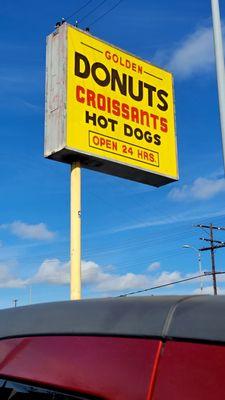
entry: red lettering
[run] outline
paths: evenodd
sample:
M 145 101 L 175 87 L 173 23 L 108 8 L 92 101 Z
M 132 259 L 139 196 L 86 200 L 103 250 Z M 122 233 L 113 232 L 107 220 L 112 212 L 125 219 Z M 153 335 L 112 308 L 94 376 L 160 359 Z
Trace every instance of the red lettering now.
M 143 154 L 142 150 L 138 150 L 137 154 L 138 158 L 143 158 Z
M 112 149 L 117 151 L 117 142 L 113 141 L 112 144 Z
M 156 129 L 157 129 L 157 122 L 159 118 L 157 115 L 151 114 L 150 115 L 150 116 L 153 120 L 153 128 Z
M 155 154 L 150 153 L 149 156 L 149 161 L 151 162 L 155 162 L 154 155 Z
M 132 70 L 136 72 L 136 64 L 134 63 L 132 63 Z
M 107 112 L 110 113 L 111 113 L 111 100 L 108 96 L 107 98 Z
M 118 56 L 115 54 L 113 54 L 112 59 L 114 62 L 114 63 L 118 63 Z
M 81 94 L 85 94 L 85 89 L 81 86 L 77 86 L 76 89 L 76 98 L 78 102 L 83 103 L 85 102 L 85 98 L 81 96 Z
M 94 136 L 93 139 L 94 144 L 97 145 L 99 144 L 99 138 L 96 136 Z
M 104 54 L 105 54 L 105 58 L 108 60 L 110 60 L 116 64 L 118 64 L 125 68 L 130 69 L 135 72 L 137 72 L 140 74 L 144 73 L 143 72 L 143 68 L 142 66 L 130 61 L 130 60 L 120 56 L 117 56 L 119 55 L 115 53 L 111 53 L 108 49 Z
M 117 151 L 117 142 L 115 141 L 109 140 L 111 139 L 106 139 L 102 137 L 99 137 L 97 135 L 93 136 L 93 140 L 92 138 L 94 144 L 99 147 L 105 147 L 107 149 L 113 150 Z
M 144 160 L 148 160 L 148 154 L 145 150 L 144 153 Z
M 122 112 L 122 117 L 125 119 L 129 119 L 129 105 L 125 104 L 126 103 L 122 103 L 122 108 L 121 106 Z
M 107 51 L 105 52 L 105 56 L 109 61 L 111 59 L 111 55 L 109 51 Z
M 139 113 L 137 108 L 135 107 L 131 107 L 131 120 L 134 122 L 139 123 Z
M 141 110 L 140 113 L 140 123 L 143 125 L 145 125 L 149 127 L 150 125 L 149 119 L 150 119 L 149 113 L 145 111 Z
M 120 116 L 120 104 L 118 100 L 113 100 L 112 103 L 112 114 L 116 116 Z
M 130 61 L 126 59 L 125 63 L 125 67 L 129 69 L 131 68 L 131 62 Z
M 123 60 L 121 56 L 120 59 L 120 64 L 121 66 L 125 66 L 123 62 Z
M 111 142 L 108 138 L 105 143 L 106 147 L 106 148 L 111 149 Z
M 166 118 L 160 118 L 160 127 L 161 131 L 166 133 L 167 131 L 168 133 L 168 122 Z
M 97 97 L 97 108 L 100 110 L 105 111 L 106 107 L 106 99 L 104 95 L 98 94 Z
M 91 90 L 87 89 L 87 100 L 86 98 L 87 104 L 88 106 L 92 106 L 92 107 L 96 108 L 95 97 L 95 93 Z
M 100 138 L 99 142 L 100 146 L 104 146 L 106 142 L 104 138 Z

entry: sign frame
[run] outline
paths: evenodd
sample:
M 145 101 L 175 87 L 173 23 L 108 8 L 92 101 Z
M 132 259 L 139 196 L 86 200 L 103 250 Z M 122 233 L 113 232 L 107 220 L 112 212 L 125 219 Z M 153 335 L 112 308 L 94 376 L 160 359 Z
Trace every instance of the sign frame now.
M 46 68 L 46 89 L 45 112 L 45 157 L 58 161 L 71 164 L 78 161 L 80 162 L 82 167 L 131 180 L 136 181 L 158 187 L 179 179 L 177 157 L 177 142 L 176 133 L 175 110 L 173 115 L 174 117 L 174 159 L 176 174 L 172 175 L 163 173 L 145 168 L 142 164 L 137 167 L 128 162 L 118 161 L 109 156 L 95 154 L 68 146 L 67 139 L 67 92 L 68 44 L 67 37 L 68 29 L 74 29 L 83 35 L 90 38 L 90 34 L 72 26 L 64 22 L 56 31 L 47 37 Z M 134 55 L 91 35 L 91 37 L 116 50 L 147 64 L 151 66 L 154 65 Z M 174 109 L 173 76 L 172 78 L 173 111 Z M 90 132 L 95 132 L 94 126 L 90 130 Z M 140 148 L 144 147 L 141 143 Z M 155 149 L 150 151 L 154 153 Z

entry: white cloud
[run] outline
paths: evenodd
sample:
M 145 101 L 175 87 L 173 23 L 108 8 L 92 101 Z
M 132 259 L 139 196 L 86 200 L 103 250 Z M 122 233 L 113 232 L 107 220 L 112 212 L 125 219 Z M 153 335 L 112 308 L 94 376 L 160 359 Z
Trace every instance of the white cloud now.
M 163 285 L 165 284 L 174 282 L 185 278 L 187 276 L 182 276 L 180 272 L 176 271 L 171 272 L 163 271 L 155 280 L 155 281 L 154 285 L 158 286 L 159 285 Z
M 121 226 L 108 230 L 104 231 L 104 234 L 108 235 L 109 234 L 115 234 L 121 232 L 132 231 L 130 230 L 145 229 L 151 227 L 158 226 L 162 226 L 166 225 L 183 223 L 188 221 L 192 222 L 201 220 L 215 217 L 224 216 L 225 212 L 225 209 L 221 209 L 205 213 L 203 209 L 201 214 L 198 208 L 195 212 L 195 210 L 191 209 L 180 213 L 178 213 L 159 218 L 148 220 L 138 223 Z M 103 235 L 103 230 L 102 233 Z
M 170 191 L 168 197 L 172 200 L 176 201 L 191 200 L 203 200 L 210 199 L 222 192 L 225 192 L 225 179 L 223 178 L 214 179 L 210 179 L 199 177 L 190 185 L 183 185 L 182 187 L 174 188 Z
M 16 277 L 12 274 L 10 266 L 6 265 L 7 264 L 0 263 L 0 288 L 21 288 L 25 286 L 25 281 L 21 279 Z
M 82 282 L 83 286 L 87 286 L 92 292 L 107 293 L 115 293 L 120 294 L 132 290 L 138 290 L 169 283 L 182 279 L 182 275 L 179 272 L 175 271 L 170 272 L 164 271 L 160 274 L 152 276 L 148 274 L 141 274 L 130 272 L 123 274 L 109 273 L 107 267 L 105 268 L 92 261 L 86 261 L 82 260 Z M 69 284 L 70 280 L 70 262 L 63 262 L 58 259 L 50 259 L 44 261 L 40 266 L 36 274 L 32 277 L 28 279 L 22 279 L 17 277 L 12 273 L 9 265 L 4 264 L 0 264 L 0 288 L 22 288 L 29 285 L 40 284 L 45 284 L 62 285 Z
M 40 266 L 37 272 L 33 277 L 28 280 L 27 281 L 28 284 L 39 283 L 44 283 L 60 285 L 64 284 L 68 284 L 70 279 L 70 272 L 69 268 L 70 266 L 69 262 L 61 262 L 60 260 L 56 259 L 46 259 Z
M 93 292 L 106 293 L 123 293 L 127 291 L 144 289 L 160 285 L 171 283 L 190 276 L 188 275 L 183 275 L 177 271 L 168 272 L 163 270 L 160 274 L 156 272 L 154 275 L 129 272 L 124 274 L 120 274 L 109 272 L 107 267 L 103 267 L 92 261 L 87 261 L 83 260 L 81 265 L 82 267 L 82 284 Z M 46 260 L 42 263 L 37 272 L 34 276 L 26 281 L 26 285 L 31 284 L 36 284 L 45 283 L 58 285 L 69 284 L 70 278 L 70 262 L 62 262 L 56 258 L 51 260 Z M 156 271 L 160 267 L 160 263 L 152 263 Z
M 160 262 L 154 262 L 152 263 L 148 266 L 147 271 L 152 272 L 157 270 L 160 269 L 161 265 L 160 267 Z
M 18 237 L 25 239 L 29 239 L 46 240 L 52 239 L 55 235 L 55 233 L 51 231 L 47 228 L 46 224 L 42 223 L 36 224 L 28 224 L 21 221 L 14 221 L 13 223 L 9 224 L 1 225 L 2 228 L 8 229 L 12 232 L 11 233 Z
M 209 294 L 214 295 L 214 291 L 213 286 L 207 286 L 202 288 L 204 289 L 201 292 L 200 288 L 195 289 L 193 292 L 193 294 L 197 294 L 198 295 L 202 294 L 203 295 Z M 220 288 L 220 287 L 217 286 L 217 292 L 219 295 L 223 295 L 225 294 L 225 290 Z
M 147 273 L 145 274 L 129 272 L 124 274 L 112 273 L 108 267 L 103 267 L 92 261 L 88 261 L 82 260 L 82 285 L 88 289 L 91 293 L 98 293 L 102 295 L 113 295 L 123 294 L 130 291 L 140 290 L 157 286 L 170 284 L 177 281 L 194 276 L 196 274 L 184 274 L 176 270 L 170 272 L 165 270 L 158 274 L 158 270 L 160 263 L 155 262 L 150 265 L 156 272 L 151 274 Z M 41 284 L 64 285 L 69 285 L 70 279 L 70 263 L 61 261 L 56 258 L 43 261 L 35 275 L 28 279 L 23 279 L 16 277 L 12 270 L 12 266 L 0 263 L 0 288 L 23 288 L 29 285 Z M 211 276 L 205 276 L 203 281 L 204 287 L 203 294 L 212 293 L 211 282 Z M 200 278 L 182 283 L 187 287 L 186 293 L 190 293 L 188 286 L 194 284 L 200 286 Z M 217 276 L 218 283 L 224 284 L 225 275 Z M 225 293 L 225 291 L 218 286 L 218 294 Z M 197 287 L 193 293 L 200 293 Z M 182 292 L 186 291 L 183 288 Z M 178 289 L 181 288 L 179 284 Z
M 103 281 L 108 280 L 111 275 L 110 273 L 104 272 L 102 267 L 101 267 L 96 263 L 92 261 L 84 261 L 83 259 L 82 264 L 82 280 L 84 284 L 98 284 Z
M 171 70 L 182 78 L 188 78 L 193 75 L 197 73 L 205 72 L 210 70 L 214 63 L 213 33 L 211 28 L 198 28 L 195 32 L 188 36 L 180 46 L 174 51 L 168 64 L 167 63 L 167 68 Z
M 154 62 L 158 64 L 164 65 L 165 68 L 172 71 L 178 77 L 182 79 L 186 79 L 192 77 L 193 75 L 200 74 L 211 71 L 215 61 L 213 39 L 213 32 L 211 27 L 198 27 L 195 31 L 190 34 L 178 45 L 177 45 L 173 51 L 169 50 L 161 50 L 155 54 L 154 58 Z M 223 29 L 224 35 L 225 39 L 225 29 Z
M 98 282 L 95 288 L 96 291 L 106 292 L 113 291 L 123 291 L 137 289 L 142 289 L 146 288 L 150 284 L 150 280 L 149 277 L 143 274 L 127 273 L 123 275 L 111 275 L 106 278 L 108 279 L 102 278 L 104 279 L 99 282 Z
M 103 292 L 104 291 L 118 291 L 136 288 L 142 288 L 150 283 L 149 279 L 147 276 L 140 274 L 129 273 L 122 275 L 106 272 L 109 268 L 104 268 L 92 261 L 85 261 L 83 260 L 81 265 L 82 271 L 82 281 L 84 285 L 88 285 L 92 287 L 97 291 Z M 39 283 L 58 284 L 56 285 L 68 284 L 70 280 L 70 263 L 66 262 L 64 263 L 57 259 L 50 260 L 46 260 L 42 263 L 34 277 L 28 280 L 27 279 L 27 284 Z

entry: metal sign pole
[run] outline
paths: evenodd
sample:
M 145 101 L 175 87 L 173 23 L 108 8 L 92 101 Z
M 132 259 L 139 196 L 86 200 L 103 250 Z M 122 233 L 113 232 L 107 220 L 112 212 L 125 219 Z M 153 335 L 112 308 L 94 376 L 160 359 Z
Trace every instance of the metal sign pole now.
M 71 165 L 71 232 L 70 239 L 71 257 L 70 261 L 71 265 L 70 290 L 70 300 L 77 300 L 81 299 L 81 170 L 80 163 L 76 162 Z
M 223 50 L 222 33 L 220 17 L 219 2 L 218 0 L 211 0 L 212 14 L 213 23 L 214 39 L 216 62 L 217 75 L 218 91 L 219 102 L 220 114 L 221 129 L 222 135 L 223 151 L 224 165 L 225 163 L 225 72 L 224 59 Z

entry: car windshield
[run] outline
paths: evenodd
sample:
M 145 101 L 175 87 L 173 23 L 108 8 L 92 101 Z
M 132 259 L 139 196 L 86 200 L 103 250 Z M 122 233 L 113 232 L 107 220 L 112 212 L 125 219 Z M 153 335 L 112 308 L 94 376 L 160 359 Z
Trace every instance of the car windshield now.
M 17 382 L 5 380 L 1 379 L 0 382 L 0 399 L 3 400 L 86 400 L 90 399 L 76 394 L 70 394 L 64 393 L 50 389 L 42 388 L 31 385 L 19 383 Z

